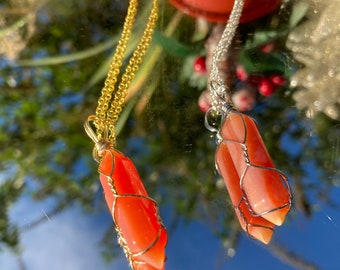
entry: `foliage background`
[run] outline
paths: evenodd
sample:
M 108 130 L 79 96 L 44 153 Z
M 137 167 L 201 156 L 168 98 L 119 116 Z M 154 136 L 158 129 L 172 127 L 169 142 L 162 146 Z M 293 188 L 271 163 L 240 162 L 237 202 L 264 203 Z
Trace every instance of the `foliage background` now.
M 10 213 L 13 205 L 21 198 L 27 196 L 42 202 L 52 201 L 48 216 L 56 215 L 75 204 L 80 204 L 86 213 L 93 213 L 106 205 L 100 204 L 101 188 L 97 180 L 96 164 L 92 158 L 92 144 L 83 131 L 83 121 L 94 112 L 101 87 L 125 15 L 126 3 L 122 1 L 32 1 L 10 1 L 1 4 L 1 21 L 3 25 L 0 35 L 3 56 L 0 61 L 0 127 L 0 153 L 0 249 L 9 249 L 21 256 L 20 234 L 28 228 L 11 222 Z M 119 122 L 118 148 L 133 159 L 151 196 L 169 213 L 167 228 L 171 234 L 182 221 L 198 221 L 208 225 L 211 230 L 224 244 L 226 250 L 237 247 L 240 235 L 224 186 L 214 168 L 215 141 L 204 127 L 204 115 L 196 106 L 201 89 L 192 86 L 187 78 L 179 78 L 189 59 L 202 53 L 204 39 L 192 39 L 196 30 L 193 19 L 180 15 L 166 2 L 161 2 L 161 16 L 152 46 L 134 82 L 128 102 Z M 249 113 L 257 120 L 268 148 L 278 168 L 282 168 L 289 176 L 294 194 L 294 207 L 288 219 L 293 219 L 302 214 L 311 217 L 325 204 L 338 210 L 338 204 L 331 194 L 339 185 L 339 122 L 320 112 L 311 120 L 303 110 L 298 110 L 292 97 L 296 89 L 287 86 L 270 97 L 259 100 L 257 106 Z M 284 46 L 290 28 L 282 28 L 282 24 L 270 24 L 275 18 L 266 18 L 251 26 L 243 26 L 245 49 L 248 41 L 258 49 L 258 36 L 268 42 L 271 38 L 266 33 L 277 33 L 274 37 L 287 62 L 283 67 L 287 77 L 300 67 Z M 112 246 L 115 236 L 112 228 L 108 228 L 107 235 L 103 237 L 104 255 L 108 260 L 120 255 L 116 245 Z M 290 256 L 288 262 L 296 266 L 301 261 L 308 265 L 301 253 L 297 258 Z M 143 23 L 136 23 L 136 35 L 131 43 L 135 44 L 142 30 Z M 142 3 L 139 21 L 144 22 L 147 5 Z M 247 51 L 256 63 L 260 59 L 252 48 Z M 273 68 L 266 63 L 261 62 L 256 66 L 262 70 Z M 40 225 L 46 217 L 39 217 L 29 226 Z M 287 22 L 292 9 L 287 8 L 287 14 L 279 19 Z M 282 257 L 286 248 L 280 247 L 277 256 Z M 14 33 L 19 33 L 21 39 L 16 38 L 13 44 Z M 21 47 L 10 45 L 15 44 L 22 43 Z M 302 22 L 308 18 L 301 16 Z

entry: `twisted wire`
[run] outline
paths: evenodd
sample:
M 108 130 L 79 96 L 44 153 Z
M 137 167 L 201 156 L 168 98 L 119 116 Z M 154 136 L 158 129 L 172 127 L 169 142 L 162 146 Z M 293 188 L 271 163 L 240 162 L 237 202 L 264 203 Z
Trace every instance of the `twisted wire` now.
M 249 153 L 249 150 L 246 144 L 247 136 L 248 136 L 247 131 L 246 124 L 242 116 L 244 130 L 244 136 L 241 141 L 230 139 L 224 138 L 220 129 L 217 134 L 219 139 L 219 145 L 223 142 L 235 144 L 240 145 L 243 153 L 244 162 L 245 166 L 239 179 L 239 185 L 242 192 L 242 196 L 239 201 L 237 205 L 233 205 L 234 208 L 237 209 L 246 225 L 247 233 L 251 239 L 252 238 L 249 232 L 249 226 L 257 227 L 261 227 L 272 230 L 271 228 L 262 225 L 254 224 L 250 223 L 246 218 L 240 206 L 243 201 L 253 217 L 262 217 L 267 214 L 281 209 L 286 207 L 290 208 L 292 203 L 292 196 L 287 176 L 282 172 L 276 168 L 261 166 L 252 163 Z M 250 168 L 272 171 L 277 173 L 280 177 L 281 181 L 289 195 L 289 200 L 285 203 L 271 209 L 266 210 L 259 213 L 254 211 L 245 191 L 243 182 Z M 219 172 L 219 167 L 215 159 L 215 166 Z M 233 112 L 236 114 L 242 115 L 241 113 Z
M 209 77 L 209 87 L 212 100 L 212 107 L 215 112 L 219 113 L 223 112 L 224 108 L 224 103 L 230 103 L 231 101 L 226 89 L 227 87 L 224 83 L 220 75 L 219 65 L 224 56 L 227 55 L 233 40 L 237 28 L 244 4 L 244 0 L 235 0 L 233 8 L 228 21 L 220 39 L 213 54 L 211 71 Z

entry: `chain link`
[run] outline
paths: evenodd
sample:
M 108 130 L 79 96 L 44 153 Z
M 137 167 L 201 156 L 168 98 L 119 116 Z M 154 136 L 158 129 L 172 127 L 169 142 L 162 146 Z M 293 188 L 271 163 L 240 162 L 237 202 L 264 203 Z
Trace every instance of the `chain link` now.
M 127 45 L 130 39 L 133 26 L 137 12 L 138 0 L 130 0 L 130 1 L 121 36 L 115 51 L 104 86 L 101 92 L 101 96 L 98 101 L 98 105 L 96 111 L 96 116 L 94 122 L 98 139 L 107 139 L 114 143 L 116 139 L 115 126 L 123 107 L 130 83 L 134 77 L 151 42 L 153 32 L 156 26 L 156 22 L 158 17 L 158 0 L 153 0 L 152 6 L 145 30 L 138 45 L 130 59 L 123 75 L 117 89 L 115 88 L 126 51 Z
M 209 85 L 210 93 L 212 101 L 212 111 L 219 114 L 223 111 L 227 103 L 231 103 L 231 97 L 228 96 L 228 90 L 221 77 L 219 67 L 221 60 L 224 56 L 228 54 L 231 45 L 237 28 L 239 23 L 239 19 L 241 15 L 244 3 L 244 0 L 235 0 L 233 8 L 228 21 L 226 25 L 221 38 L 219 41 L 213 54 L 212 65 L 211 71 L 209 77 Z

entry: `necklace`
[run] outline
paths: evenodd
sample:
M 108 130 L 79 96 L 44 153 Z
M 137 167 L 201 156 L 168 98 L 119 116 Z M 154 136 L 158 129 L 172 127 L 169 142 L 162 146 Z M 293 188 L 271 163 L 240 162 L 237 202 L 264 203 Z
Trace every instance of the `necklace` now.
M 242 228 L 249 236 L 266 244 L 270 242 L 275 225 L 280 226 L 284 221 L 286 215 L 289 211 L 291 206 L 291 193 L 287 178 L 283 173 L 276 169 L 266 148 L 254 120 L 250 117 L 235 110 L 231 101 L 230 92 L 221 77 L 219 69 L 219 64 L 222 58 L 227 54 L 235 34 L 243 7 L 244 0 L 235 0 L 232 12 L 220 40 L 217 45 L 213 55 L 212 66 L 209 78 L 209 84 L 212 106 L 207 112 L 205 118 L 206 127 L 211 131 L 216 133 L 217 146 L 215 160 L 216 168 L 224 180 L 237 217 Z M 216 117 L 219 117 L 221 125 L 217 125 Z
M 150 44 L 158 15 L 158 0 L 153 0 L 151 9 L 145 30 L 122 75 L 117 89 L 116 85 L 130 37 L 137 12 L 138 0 L 130 0 L 121 36 L 111 63 L 107 77 L 104 84 L 95 114 L 88 117 L 84 125 L 85 131 L 95 144 L 92 157 L 99 163 L 100 182 L 103 187 L 106 201 L 115 223 L 120 243 L 130 263 L 131 268 L 135 270 L 142 269 L 164 269 L 165 254 L 164 250 L 167 242 L 167 233 L 159 215 L 157 203 L 149 197 L 132 161 L 115 149 L 116 138 L 115 127 L 123 107 L 130 84 L 135 75 Z

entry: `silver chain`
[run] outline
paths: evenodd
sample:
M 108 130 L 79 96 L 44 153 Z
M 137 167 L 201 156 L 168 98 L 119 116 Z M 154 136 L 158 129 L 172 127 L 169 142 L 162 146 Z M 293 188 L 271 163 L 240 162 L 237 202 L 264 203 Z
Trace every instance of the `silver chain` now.
M 211 110 L 216 113 L 220 114 L 225 111 L 225 106 L 231 103 L 231 98 L 228 94 L 228 90 L 222 79 L 220 75 L 219 66 L 222 59 L 227 55 L 231 45 L 237 29 L 244 4 L 244 0 L 235 0 L 233 8 L 220 40 L 219 41 L 213 53 L 212 66 L 208 81 L 210 93 L 212 101 L 212 105 Z

